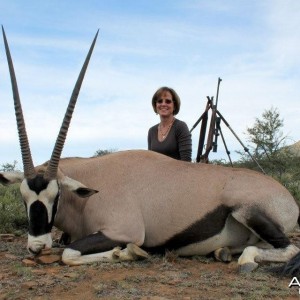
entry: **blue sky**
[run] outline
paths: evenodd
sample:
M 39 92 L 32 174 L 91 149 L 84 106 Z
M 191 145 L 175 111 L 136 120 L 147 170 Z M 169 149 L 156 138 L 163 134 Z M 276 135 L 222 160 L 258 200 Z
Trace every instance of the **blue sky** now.
M 169 86 L 175 89 L 181 98 L 182 105 L 178 118 L 185 121 L 190 129 L 203 111 L 206 104 L 206 96 L 216 96 L 218 76 L 222 78 L 219 97 L 219 109 L 240 138 L 246 143 L 246 128 L 253 125 L 256 117 L 260 117 L 263 111 L 272 107 L 277 108 L 284 121 L 284 134 L 288 135 L 290 144 L 300 140 L 299 119 L 300 108 L 298 91 L 300 76 L 300 0 L 246 1 L 242 0 L 212 1 L 171 0 L 167 1 L 90 0 L 62 1 L 27 1 L 1 0 L 0 5 L 0 20 L 5 29 L 14 63 L 33 158 L 36 165 L 49 159 L 70 96 L 81 67 L 96 31 L 100 29 L 98 40 L 80 93 L 62 156 L 91 156 L 99 149 L 147 149 L 147 129 L 160 121 L 151 108 L 151 97 L 160 86 Z M 16 160 L 21 162 L 10 81 L 2 37 L 0 43 L 0 164 Z M 234 136 L 223 126 L 224 135 L 233 156 L 235 150 L 242 150 Z M 219 139 L 218 153 L 212 153 L 210 158 L 226 158 L 223 145 Z M 193 157 L 196 156 L 199 132 L 199 126 L 193 132 Z

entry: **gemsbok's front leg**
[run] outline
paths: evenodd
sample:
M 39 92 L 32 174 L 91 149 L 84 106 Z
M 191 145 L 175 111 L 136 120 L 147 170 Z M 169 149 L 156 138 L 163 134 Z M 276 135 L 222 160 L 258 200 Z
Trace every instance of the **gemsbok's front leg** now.
M 148 258 L 148 253 L 143 250 L 135 244 L 131 243 L 126 243 L 112 240 L 107 237 L 101 232 L 97 232 L 97 233 L 89 235 L 86 237 L 76 241 L 67 246 L 62 255 L 62 260 L 64 264 L 71 265 L 78 265 L 91 263 L 98 262 L 114 262 L 131 261 L 135 260 Z

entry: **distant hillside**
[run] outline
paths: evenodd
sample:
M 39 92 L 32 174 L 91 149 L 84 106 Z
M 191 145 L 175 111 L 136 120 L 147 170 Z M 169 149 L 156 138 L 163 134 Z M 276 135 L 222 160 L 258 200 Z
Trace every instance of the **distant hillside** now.
M 300 141 L 299 141 L 294 144 L 288 146 L 288 147 L 292 152 L 298 156 L 300 156 Z

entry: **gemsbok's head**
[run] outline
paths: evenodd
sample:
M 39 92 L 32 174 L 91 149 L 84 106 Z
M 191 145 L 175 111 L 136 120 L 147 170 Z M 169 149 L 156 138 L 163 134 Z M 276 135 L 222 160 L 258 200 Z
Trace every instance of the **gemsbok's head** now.
M 29 223 L 28 242 L 27 248 L 32 254 L 37 254 L 44 248 L 50 248 L 52 245 L 51 231 L 59 202 L 61 186 L 65 186 L 69 190 L 75 193 L 81 197 L 87 197 L 97 192 L 97 191 L 86 187 L 81 183 L 72 179 L 62 175 L 58 176 L 59 171 L 58 166 L 61 155 L 74 109 L 90 58 L 92 54 L 99 30 L 97 32 L 88 53 L 76 83 L 67 108 L 53 151 L 50 159 L 43 171 L 37 171 L 34 167 L 28 140 L 25 125 L 12 59 L 3 26 L 2 30 L 11 80 L 16 118 L 22 158 L 23 164 L 23 173 L 19 172 L 12 172 L 0 173 L 0 182 L 6 184 L 21 182 L 20 189 L 21 193 L 26 209 Z

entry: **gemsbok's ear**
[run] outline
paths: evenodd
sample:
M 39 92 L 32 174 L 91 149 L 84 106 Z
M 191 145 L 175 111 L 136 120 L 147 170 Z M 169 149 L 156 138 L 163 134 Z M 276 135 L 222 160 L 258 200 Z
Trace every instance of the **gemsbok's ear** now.
M 8 185 L 16 183 L 21 183 L 24 178 L 24 173 L 20 172 L 0 172 L 0 183 L 4 185 Z
M 70 178 L 66 176 L 64 176 L 60 181 L 62 186 L 66 187 L 68 190 L 76 194 L 80 197 L 83 198 L 89 197 L 96 193 L 98 193 L 98 191 L 87 187 L 80 182 Z

